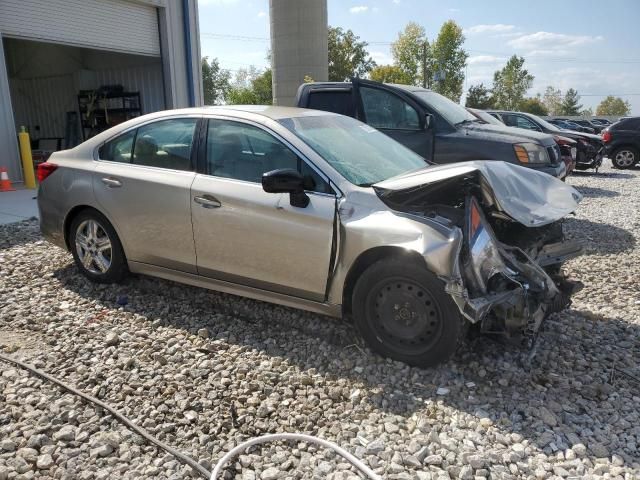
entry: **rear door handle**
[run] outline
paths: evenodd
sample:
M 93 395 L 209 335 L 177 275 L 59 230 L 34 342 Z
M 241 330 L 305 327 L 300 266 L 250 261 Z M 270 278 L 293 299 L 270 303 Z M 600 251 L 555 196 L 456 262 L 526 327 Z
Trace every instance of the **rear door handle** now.
M 205 208 L 217 208 L 221 207 L 221 202 L 214 197 L 210 195 L 204 195 L 202 196 L 198 196 L 194 197 L 194 202 L 199 204 Z
M 100 180 L 108 187 L 111 188 L 118 188 L 122 186 L 122 182 L 114 178 L 105 177 Z

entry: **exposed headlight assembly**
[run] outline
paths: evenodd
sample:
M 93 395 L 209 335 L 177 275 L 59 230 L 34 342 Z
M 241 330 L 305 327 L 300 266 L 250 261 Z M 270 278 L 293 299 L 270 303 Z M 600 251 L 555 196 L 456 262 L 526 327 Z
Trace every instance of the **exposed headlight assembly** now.
M 508 271 L 503 261 L 500 253 L 495 235 L 490 226 L 487 222 L 481 209 L 475 197 L 470 197 L 467 201 L 466 216 L 466 236 L 468 245 L 469 261 L 476 285 L 482 293 L 487 293 L 487 284 L 490 278 L 497 273 Z
M 539 164 L 550 163 L 548 152 L 543 146 L 533 143 L 520 143 L 514 145 L 515 154 L 519 161 L 524 164 Z

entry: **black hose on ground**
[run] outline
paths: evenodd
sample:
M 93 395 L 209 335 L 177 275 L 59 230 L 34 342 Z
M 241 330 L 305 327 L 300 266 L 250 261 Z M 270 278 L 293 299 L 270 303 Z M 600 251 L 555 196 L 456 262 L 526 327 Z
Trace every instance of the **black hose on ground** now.
M 175 457 L 182 463 L 189 466 L 207 479 L 211 478 L 211 473 L 196 461 L 162 442 L 150 434 L 143 428 L 135 424 L 112 407 L 92 396 L 84 393 L 71 386 L 66 384 L 43 371 L 33 366 L 16 359 L 0 353 L 0 360 L 26 370 L 39 377 L 58 386 L 62 389 L 79 397 L 88 402 L 98 406 L 107 411 L 118 421 L 150 442 Z

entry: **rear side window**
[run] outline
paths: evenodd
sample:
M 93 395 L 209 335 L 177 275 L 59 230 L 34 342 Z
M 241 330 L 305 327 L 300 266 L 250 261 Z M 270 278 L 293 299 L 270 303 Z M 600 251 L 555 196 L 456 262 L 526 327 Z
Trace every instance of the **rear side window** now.
M 131 163 L 131 156 L 136 130 L 132 130 L 112 140 L 105 143 L 99 150 L 99 159 L 124 163 Z
M 366 123 L 376 128 L 391 129 L 401 129 L 420 130 L 420 124 L 418 112 L 413 107 L 396 95 L 385 90 L 366 87 L 361 87 L 360 92 L 366 120 Z
M 631 118 L 629 119 L 622 120 L 615 124 L 615 129 L 620 130 L 640 130 L 640 118 Z
M 355 115 L 355 110 L 353 104 L 352 93 L 349 91 L 328 90 L 326 91 L 312 91 L 309 95 L 307 108 L 321 110 L 354 117 Z
M 192 118 L 180 118 L 160 121 L 145 125 L 139 128 L 136 136 L 132 160 L 132 164 L 187 171 L 192 170 L 190 157 L 193 139 L 198 119 Z

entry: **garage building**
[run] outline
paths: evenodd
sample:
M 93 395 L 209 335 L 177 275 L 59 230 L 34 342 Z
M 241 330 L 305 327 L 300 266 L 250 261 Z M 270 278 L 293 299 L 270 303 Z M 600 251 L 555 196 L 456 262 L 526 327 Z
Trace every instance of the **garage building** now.
M 12 182 L 22 181 L 17 135 L 23 125 L 30 134 L 35 158 L 45 158 L 49 152 L 70 147 L 110 126 L 139 115 L 165 109 L 202 105 L 202 91 L 197 0 L 0 0 L 0 167 L 7 167 Z

